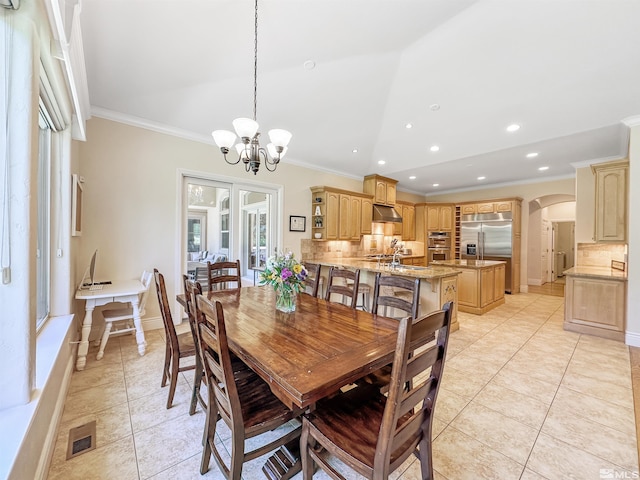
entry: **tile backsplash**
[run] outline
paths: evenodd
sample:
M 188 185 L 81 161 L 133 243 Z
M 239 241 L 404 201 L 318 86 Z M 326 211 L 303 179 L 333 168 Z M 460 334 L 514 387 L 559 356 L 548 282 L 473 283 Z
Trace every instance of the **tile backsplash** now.
M 362 257 L 367 254 L 388 253 L 388 248 L 392 238 L 397 238 L 391 236 L 365 235 L 358 241 L 316 241 L 309 239 L 305 239 L 301 240 L 301 256 L 302 260 L 315 261 L 326 259 Z M 424 247 L 422 242 L 400 242 L 407 248 L 412 249 L 412 255 L 423 255 Z
M 577 266 L 611 267 L 611 260 L 619 261 L 621 262 L 625 261 L 625 254 L 627 250 L 627 245 L 623 244 L 582 243 L 578 243 L 577 248 Z

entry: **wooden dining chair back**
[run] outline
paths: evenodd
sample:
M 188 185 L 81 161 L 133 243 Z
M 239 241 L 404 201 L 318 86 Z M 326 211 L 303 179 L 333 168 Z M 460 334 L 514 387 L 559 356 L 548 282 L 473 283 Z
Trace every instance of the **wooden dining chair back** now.
M 145 270 L 142 274 L 140 280 L 145 290 L 139 294 L 138 303 L 138 310 L 139 314 L 138 323 L 136 323 L 133 306 L 130 303 L 128 306 L 120 308 L 103 310 L 102 313 L 105 323 L 101 336 L 99 350 L 96 358 L 99 360 L 103 358 L 104 353 L 108 340 L 110 336 L 123 334 L 128 332 L 132 333 L 136 332 L 138 336 L 144 336 L 142 325 L 140 318 L 145 315 L 145 311 L 149 288 L 152 280 L 153 274 Z
M 325 301 L 330 301 L 333 294 L 342 295 L 343 303 L 355 309 L 357 303 L 360 269 L 353 270 L 345 269 L 341 269 L 331 265 L 329 273 L 325 297 Z
M 207 379 L 204 373 L 204 360 L 200 346 L 199 333 L 199 329 L 198 324 L 203 321 L 203 317 L 197 306 L 196 297 L 203 292 L 201 284 L 199 282 L 189 279 L 188 275 L 183 275 L 183 279 L 185 298 L 185 309 L 188 316 L 189 323 L 196 353 L 196 359 L 192 395 L 189 411 L 190 416 L 195 413 L 198 402 L 205 412 L 208 404 L 204 399 L 201 393 L 202 384 L 206 384 Z
M 190 357 L 195 357 L 196 352 L 195 347 L 191 333 L 187 332 L 177 335 L 173 322 L 166 292 L 164 277 L 157 269 L 153 269 L 157 295 L 165 332 L 165 355 L 161 387 L 166 386 L 168 380 L 170 383 L 169 393 L 166 406 L 167 409 L 171 408 L 177 384 L 178 376 L 179 372 L 195 369 L 195 364 L 181 366 L 181 360 Z
M 220 261 L 213 263 L 207 262 L 208 278 L 209 292 L 218 289 L 241 289 L 241 272 L 240 263 L 239 259 L 235 261 Z M 231 286 L 227 285 L 230 283 L 234 284 Z
M 208 471 L 210 458 L 212 454 L 226 479 L 237 480 L 241 478 L 243 463 L 261 456 L 291 441 L 297 442 L 301 430 L 300 426 L 290 428 L 276 438 L 269 433 L 264 443 L 249 451 L 245 451 L 245 440 L 274 430 L 302 414 L 302 409 L 291 410 L 275 397 L 268 384 L 249 368 L 238 370 L 233 364 L 228 340 L 223 308 L 220 302 L 211 302 L 201 294 L 197 298 L 198 307 L 206 319 L 199 324 L 199 330 L 206 374 L 208 378 L 208 386 L 209 398 L 205 431 L 206 440 L 201 463 L 201 475 Z M 221 444 L 215 441 L 215 431 L 218 417 L 224 421 L 231 431 L 231 458 L 228 466 L 224 460 L 228 455 Z
M 303 292 L 308 294 L 317 298 L 319 289 L 321 277 L 320 274 L 321 269 L 320 264 L 314 263 L 304 263 L 304 266 L 307 272 L 307 276 L 304 281 L 304 288 Z
M 314 411 L 304 414 L 301 442 L 301 453 L 303 465 L 303 479 L 312 478 L 315 463 L 325 471 L 337 474 L 336 470 L 327 460 L 327 454 L 332 455 L 364 477 L 371 479 L 387 479 L 390 473 L 399 468 L 412 453 L 420 459 L 422 480 L 433 480 L 432 452 L 431 447 L 433 415 L 443 370 L 449 335 L 452 303 L 448 302 L 445 308 L 413 320 L 407 316 L 400 320 L 392 373 L 392 379 L 387 397 L 374 388 L 357 387 L 328 399 L 318 402 Z M 409 391 L 404 390 L 407 383 L 413 385 Z M 338 474 L 331 478 L 344 478 Z
M 372 312 L 386 316 L 389 308 L 399 310 L 405 313 L 400 317 L 396 316 L 393 318 L 399 318 L 406 316 L 416 319 L 418 315 L 420 294 L 420 278 L 405 277 L 394 275 L 384 275 L 377 273 L 375 279 Z M 391 313 L 397 313 L 392 310 Z

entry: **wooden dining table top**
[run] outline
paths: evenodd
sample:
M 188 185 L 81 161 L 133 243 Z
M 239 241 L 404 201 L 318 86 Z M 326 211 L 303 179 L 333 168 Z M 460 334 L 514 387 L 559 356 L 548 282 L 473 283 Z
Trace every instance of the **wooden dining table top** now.
M 396 320 L 347 307 L 305 294 L 299 294 L 296 312 L 287 314 L 275 310 L 275 291 L 270 287 L 259 286 L 227 291 L 217 291 L 207 292 L 208 299 L 220 301 L 223 307 L 230 349 L 267 382 L 276 396 L 290 407 L 306 407 L 346 385 L 391 362 L 395 349 L 398 325 Z M 177 295 L 177 300 L 184 306 L 185 295 Z

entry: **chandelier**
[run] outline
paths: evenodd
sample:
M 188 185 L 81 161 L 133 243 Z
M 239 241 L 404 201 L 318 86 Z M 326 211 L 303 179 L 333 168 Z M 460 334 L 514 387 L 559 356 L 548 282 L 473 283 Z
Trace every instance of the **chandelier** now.
M 236 133 L 227 130 L 216 130 L 211 133 L 215 142 L 223 154 L 226 162 L 232 165 L 237 165 L 241 160 L 244 164 L 247 172 L 252 171 L 255 175 L 258 171 L 262 160 L 268 171 L 275 171 L 280 161 L 286 153 L 288 144 L 292 136 L 291 132 L 281 129 L 273 129 L 268 132 L 270 142 L 266 148 L 261 147 L 259 141 L 260 132 L 258 132 L 259 125 L 256 121 L 257 97 L 257 62 L 258 42 L 257 38 L 258 20 L 258 0 L 255 0 L 255 24 L 254 47 L 254 90 L 253 119 L 245 118 L 237 118 L 232 123 Z M 234 146 L 238 155 L 237 161 L 230 161 L 227 157 L 236 140 L 236 134 L 242 141 Z

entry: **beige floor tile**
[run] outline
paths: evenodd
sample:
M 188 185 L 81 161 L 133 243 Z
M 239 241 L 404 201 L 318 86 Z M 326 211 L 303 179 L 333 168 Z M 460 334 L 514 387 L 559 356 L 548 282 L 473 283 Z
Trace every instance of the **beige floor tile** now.
M 544 381 L 534 379 L 529 375 L 509 368 L 509 364 L 498 372 L 494 378 L 490 381 L 488 385 L 497 385 L 520 393 L 529 396 L 546 404 L 550 405 L 557 391 L 558 386 Z
M 637 469 L 638 463 L 635 434 L 626 434 L 593 421 L 569 410 L 557 407 L 553 404 L 542 427 L 541 432 L 605 460 L 609 462 L 628 469 Z
M 202 454 L 200 451 L 199 453 L 151 477 L 152 480 L 197 480 L 201 479 L 214 480 L 226 480 L 223 474 L 222 474 L 213 460 L 208 472 L 203 475 L 200 474 L 200 467 Z
M 64 422 L 93 413 L 99 412 L 123 403 L 127 401 L 124 379 L 120 378 L 114 382 L 92 387 L 87 389 L 81 390 L 67 396 L 64 409 L 62 421 Z
M 576 413 L 599 424 L 615 429 L 625 434 L 633 436 L 636 436 L 635 419 L 633 408 L 623 407 L 602 399 L 563 387 L 560 387 L 553 402 L 553 406 L 560 411 L 566 411 L 572 413 Z
M 69 460 L 52 466 L 49 471 L 48 480 L 108 480 L 112 479 L 125 480 L 138 480 L 138 471 L 135 459 L 136 453 L 132 437 L 129 436 L 100 448 L 87 452 Z
M 486 384 L 489 380 L 489 378 L 477 378 L 474 374 L 456 369 L 445 365 L 441 386 L 443 388 L 464 397 L 471 398 L 475 396 Z
M 561 479 L 590 480 L 597 480 L 603 478 L 601 473 L 607 469 L 620 469 L 611 463 L 545 434 L 541 433 L 535 444 L 527 465 L 528 469 L 550 480 Z
M 435 406 L 434 419 L 443 422 L 445 425 L 450 423 L 462 410 L 470 401 L 469 397 L 465 397 L 444 388 L 439 388 Z
M 475 401 L 502 414 L 507 417 L 514 419 L 531 427 L 539 429 L 543 423 L 544 419 L 550 406 L 528 395 L 523 394 L 495 384 L 489 384 L 476 396 Z
M 157 474 L 201 452 L 202 447 L 201 443 L 205 417 L 202 413 L 191 416 L 185 414 L 134 434 L 139 472 L 142 480 Z
M 525 469 L 520 479 L 521 480 L 547 480 L 546 478 L 526 468 Z
M 113 382 L 121 378 L 124 379 L 124 373 L 122 363 L 103 363 L 105 364 L 96 365 L 92 368 L 81 371 L 74 371 L 71 378 L 68 394 L 73 394 L 79 391 Z
M 178 382 L 171 408 L 167 409 L 166 404 L 168 396 L 169 387 L 168 385 L 152 394 L 133 400 L 129 402 L 133 432 L 138 432 L 188 413 L 191 397 L 191 390 L 185 382 Z
M 70 429 L 83 425 L 92 421 L 96 421 L 96 447 L 99 448 L 123 438 L 131 436 L 132 433 L 128 406 L 126 402 L 102 411 L 98 413 L 92 413 L 61 423 L 58 429 L 58 435 L 52 461 L 52 465 L 60 462 L 65 462 L 67 450 Z
M 525 466 L 512 460 L 482 443 L 449 426 L 435 441 L 433 445 L 434 469 L 449 479 L 464 480 L 494 479 L 507 480 L 518 480 Z
M 537 436 L 538 430 L 503 415 L 474 401 L 469 404 L 450 424 L 453 427 L 472 438 L 485 444 L 522 465 L 526 463 Z
M 562 385 L 573 390 L 593 396 L 627 408 L 633 408 L 633 393 L 631 388 L 621 387 L 618 383 L 610 381 L 610 379 L 603 377 L 599 379 L 584 375 L 583 372 L 576 372 L 575 369 L 568 369 L 562 380 Z M 630 378 L 629 380 L 629 387 L 630 387 Z

